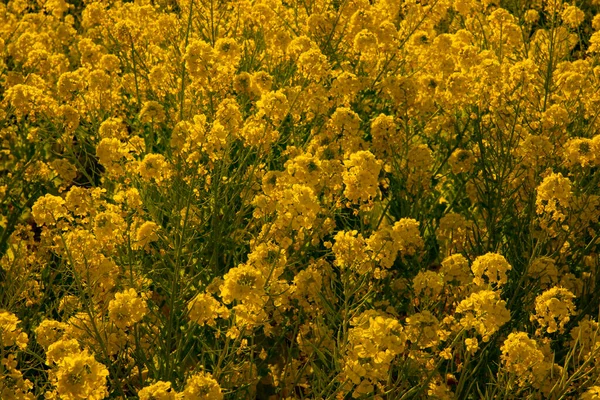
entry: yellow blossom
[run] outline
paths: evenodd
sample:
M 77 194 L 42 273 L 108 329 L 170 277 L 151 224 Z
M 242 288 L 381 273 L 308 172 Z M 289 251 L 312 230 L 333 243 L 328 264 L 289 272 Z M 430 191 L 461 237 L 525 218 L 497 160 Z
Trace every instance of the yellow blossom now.
M 86 351 L 85 351 L 66 356 L 59 361 L 56 373 L 56 385 L 57 391 L 61 398 L 67 400 L 77 400 L 81 399 L 98 400 L 105 399 L 108 395 L 106 383 L 109 374 L 107 368 L 102 364 L 96 361 L 93 355 L 91 355 Z
M 495 253 L 488 253 L 484 255 L 477 257 L 472 264 L 471 268 L 475 276 L 473 280 L 475 284 L 481 286 L 487 283 L 492 285 L 501 286 L 507 283 L 507 272 L 511 270 L 512 267 L 503 256 Z
M 180 393 L 182 400 L 223 400 L 223 395 L 218 382 L 214 379 L 210 373 L 206 372 L 200 372 L 187 378 L 184 390 Z
M 108 309 L 109 310 L 108 315 L 111 321 L 117 326 L 122 329 L 126 329 L 141 321 L 144 316 L 148 313 L 148 308 L 145 300 L 139 297 L 135 289 L 129 289 L 115 294 L 115 298 L 110 301 Z
M 138 394 L 140 400 L 176 400 L 178 395 L 176 391 L 171 388 L 171 383 L 169 382 L 159 381 L 140 390 Z
M 536 321 L 540 326 L 539 332 L 545 330 L 549 333 L 559 332 L 562 333 L 566 324 L 575 313 L 575 306 L 573 302 L 575 295 L 570 291 L 562 287 L 554 287 L 547 290 L 535 298 L 535 314 L 530 317 L 531 321 Z

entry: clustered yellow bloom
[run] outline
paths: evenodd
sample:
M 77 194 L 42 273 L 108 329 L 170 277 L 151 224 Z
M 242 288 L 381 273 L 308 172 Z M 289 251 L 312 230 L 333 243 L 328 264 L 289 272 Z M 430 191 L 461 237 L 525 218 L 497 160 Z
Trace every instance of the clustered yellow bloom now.
M 570 5 L 572 6 L 566 6 L 562 12 L 561 17 L 564 23 L 568 25 L 570 28 L 574 29 L 578 27 L 583 21 L 585 17 L 584 12 L 576 6 Z
M 425 245 L 420 233 L 420 225 L 417 220 L 410 218 L 402 218 L 394 224 L 393 229 L 392 227 L 394 242 L 397 243 L 399 251 L 402 256 L 413 256 L 419 252 Z
M 210 373 L 206 372 L 200 372 L 187 378 L 184 390 L 180 393 L 183 400 L 222 400 L 224 397 L 218 382 L 214 379 Z
M 115 294 L 115 298 L 109 302 L 108 313 L 109 318 L 115 325 L 121 329 L 126 329 L 131 327 L 143 319 L 143 318 L 149 311 L 145 300 L 141 297 L 140 297 L 135 289 L 130 288 L 122 292 Z
M 212 295 L 205 293 L 198 293 L 188 304 L 189 319 L 200 325 L 208 324 L 209 325 L 215 325 L 215 318 L 220 317 L 227 318 L 228 314 L 228 310 L 216 299 Z
M 444 280 L 443 276 L 436 272 L 432 271 L 420 271 L 413 279 L 413 288 L 416 294 L 419 298 L 423 297 L 424 298 L 434 298 L 438 297 L 441 293 L 443 289 L 444 285 Z
M 61 360 L 70 355 L 81 351 L 81 347 L 79 343 L 76 339 L 70 338 L 63 338 L 51 344 L 50 344 L 46 350 L 46 364 L 52 366 L 57 365 Z
M 459 314 L 463 314 L 459 321 L 462 326 L 468 329 L 475 329 L 481 335 L 484 342 L 488 342 L 493 334 L 497 332 L 501 326 L 510 321 L 510 314 L 506 307 L 506 302 L 501 299 L 498 292 L 490 290 L 483 290 L 474 293 L 464 300 L 459 303 L 455 311 Z
M 500 287 L 501 286 L 507 283 L 507 272 L 511 270 L 511 266 L 502 255 L 494 253 L 488 253 L 484 255 L 477 257 L 470 268 L 475 276 L 473 280 L 476 285 L 481 286 L 488 284 Z
M 140 400 L 177 400 L 177 392 L 171 388 L 171 383 L 169 382 L 159 381 L 140 390 L 138 394 Z
M 343 162 L 346 169 L 342 176 L 345 187 L 344 194 L 352 203 L 357 204 L 363 202 L 371 202 L 378 194 L 379 174 L 381 170 L 381 166 L 382 162 L 376 159 L 372 153 L 368 151 L 360 151 L 350 155 L 348 159 Z
M 220 289 L 220 295 L 224 303 L 228 304 L 234 301 L 246 301 L 254 303 L 264 303 L 264 295 L 265 297 L 264 287 L 266 283 L 266 279 L 260 271 L 250 265 L 243 265 L 230 269 L 228 273 L 223 277 L 224 282 Z
M 157 232 L 159 229 L 158 225 L 154 222 L 150 221 L 145 221 L 138 229 L 136 233 L 135 240 L 135 247 L 140 248 L 147 248 L 150 243 L 155 242 L 159 239 Z
M 170 167 L 163 155 L 159 154 L 147 154 L 144 158 L 140 164 L 138 169 L 140 177 L 145 180 L 155 182 L 160 185 L 164 181 L 168 180 L 170 175 Z
M 468 260 L 461 254 L 454 254 L 444 259 L 442 262 L 440 271 L 446 283 L 452 283 L 460 285 L 465 285 L 471 281 L 471 270 L 469 269 Z
M 468 352 L 472 355 L 473 355 L 478 351 L 479 347 L 479 343 L 477 339 L 478 338 L 469 338 L 465 339 L 465 345 L 467 352 Z
M 44 319 L 38 326 L 35 330 L 36 338 L 37 343 L 43 346 L 47 350 L 49 347 L 51 345 L 62 339 L 69 324 L 49 319 Z
M 581 399 L 582 400 L 596 400 L 600 399 L 600 386 L 591 386 L 586 392 L 582 394 Z
M 407 337 L 402 326 L 399 321 L 384 314 L 373 311 L 366 311 L 352 320 L 353 328 L 349 330 L 348 346 L 344 360 L 343 372 L 346 378 L 351 380 L 356 386 L 352 395 L 371 395 L 375 392 L 377 383 L 386 382 L 391 365 L 396 356 L 402 353 L 405 349 Z
M 96 149 L 96 154 L 101 165 L 105 168 L 108 173 L 118 177 L 125 174 L 125 169 L 124 165 L 131 159 L 130 153 L 127 145 L 117 138 L 113 137 L 106 137 L 101 140 Z
M 570 166 L 592 167 L 600 164 L 600 157 L 598 156 L 600 149 L 600 134 L 592 139 L 586 138 L 575 138 L 570 140 L 565 144 L 564 155 L 565 162 Z
M 530 317 L 531 321 L 537 322 L 540 326 L 539 331 L 545 331 L 548 333 L 563 332 L 565 325 L 575 313 L 575 306 L 573 302 L 575 295 L 567 289 L 555 286 L 547 290 L 535 298 L 535 314 Z
M 596 322 L 586 317 L 577 324 L 579 325 L 571 330 L 572 346 L 577 349 L 578 349 L 577 356 L 583 355 L 584 357 L 597 350 L 600 345 L 600 325 Z
M 406 328 L 405 330 L 408 340 L 417 344 L 421 349 L 436 346 L 440 339 L 438 331 L 440 329 L 438 320 L 430 311 L 422 311 L 424 312 L 414 314 L 406 319 Z
M 10 400 L 33 400 L 36 398 L 31 391 L 35 385 L 28 379 L 24 379 L 22 372 L 17 369 L 17 361 L 12 353 L 9 355 L 1 360 L 2 373 L 0 376 L 0 398 Z
M 18 327 L 20 321 L 15 314 L 5 311 L 0 311 L 0 347 L 7 347 L 16 346 L 20 349 L 26 349 L 28 342 L 28 335 Z
M 448 213 L 440 219 L 438 228 L 436 231 L 436 236 L 445 253 L 459 252 L 464 250 L 465 244 L 469 238 L 469 231 L 472 227 L 465 217 L 456 213 Z
M 366 252 L 367 246 L 366 242 L 362 236 L 357 230 L 345 232 L 343 231 L 339 231 L 334 238 L 335 242 L 332 248 L 336 258 L 334 262 L 335 265 L 341 268 L 346 268 L 355 270 L 357 273 L 362 274 L 369 272 L 372 267 Z
M 163 106 L 159 103 L 155 101 L 148 101 L 144 103 L 144 104 L 140 112 L 140 120 L 143 122 L 155 122 L 159 123 L 164 121 L 166 117 L 165 112 Z
M 57 223 L 59 219 L 66 217 L 65 201 L 63 198 L 49 194 L 46 195 L 38 199 L 32 208 L 32 213 L 37 224 L 42 225 L 53 225 Z
M 468 150 L 464 149 L 458 149 L 453 152 L 448 161 L 451 167 L 454 174 L 467 173 L 471 172 L 475 163 L 475 158 L 472 152 Z
M 544 374 L 548 367 L 544 361 L 544 355 L 536 341 L 530 338 L 527 333 L 523 332 L 510 333 L 501 347 L 502 355 L 501 357 L 507 372 L 515 374 L 520 385 L 524 385 L 531 382 L 539 376 Z
M 99 400 L 108 397 L 107 385 L 107 378 L 109 374 L 107 368 L 102 364 L 96 361 L 93 355 L 84 350 L 84 351 L 67 355 L 58 361 L 56 369 L 56 389 L 61 399 L 70 400 L 88 399 L 93 400 Z
M 536 209 L 538 214 L 548 214 L 553 220 L 561 222 L 565 220 L 568 209 L 572 199 L 571 183 L 569 179 L 560 173 L 553 173 L 543 179 L 542 183 L 537 187 Z

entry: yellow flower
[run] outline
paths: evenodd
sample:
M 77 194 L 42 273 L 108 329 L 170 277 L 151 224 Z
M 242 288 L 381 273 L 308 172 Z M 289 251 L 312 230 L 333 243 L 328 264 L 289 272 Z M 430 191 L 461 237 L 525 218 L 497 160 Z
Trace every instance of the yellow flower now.
M 440 272 L 443 276 L 444 282 L 460 285 L 467 285 L 471 280 L 471 272 L 468 264 L 468 260 L 461 254 L 454 254 L 444 259 L 441 264 Z
M 107 377 L 109 374 L 107 368 L 102 364 L 96 361 L 94 357 L 85 350 L 84 351 L 67 356 L 61 359 L 58 363 L 58 367 L 56 373 L 56 386 L 58 394 L 65 400 L 79 400 L 83 399 L 94 400 L 100 400 L 108 397 L 108 391 L 106 385 Z
M 532 279 L 536 280 L 542 288 L 547 288 L 552 285 L 558 282 L 559 276 L 559 272 L 557 268 L 553 259 L 549 257 L 538 257 L 532 261 L 527 271 L 527 275 Z
M 130 158 L 125 145 L 118 139 L 113 137 L 111 138 L 103 138 L 98 145 L 96 149 L 96 154 L 101 165 L 105 168 L 107 172 L 116 176 L 120 176 L 124 174 L 125 170 L 123 166 L 126 160 Z
M 392 267 L 397 257 L 399 249 L 400 241 L 394 240 L 394 233 L 392 227 L 382 224 L 378 230 L 374 231 L 370 237 L 366 241 L 368 253 L 373 260 L 380 266 L 387 269 Z
M 45 196 L 39 198 L 32 207 L 32 213 L 35 220 L 38 225 L 43 225 L 52 226 L 61 218 L 65 217 L 67 215 L 65 206 L 65 200 L 58 196 L 54 196 L 50 194 L 46 194 Z
M 158 241 L 159 238 L 157 232 L 159 228 L 157 224 L 151 221 L 145 221 L 138 229 L 136 233 L 135 242 L 136 240 L 135 247 L 140 248 L 146 248 L 150 243 Z
M 154 181 L 159 184 L 170 178 L 171 172 L 170 167 L 164 156 L 161 154 L 147 154 L 138 167 L 138 172 L 142 179 L 148 182 Z
M 571 181 L 560 173 L 553 173 L 543 179 L 542 183 L 537 187 L 536 210 L 538 214 L 548 213 L 550 217 L 556 221 L 562 221 L 566 218 L 565 214 L 572 200 Z
M 434 161 L 433 153 L 426 144 L 420 144 L 414 146 L 409 149 L 406 159 L 406 164 L 408 171 L 408 176 L 406 184 L 409 192 L 414 195 L 425 189 L 429 188 L 431 184 L 431 172 Z
M 587 389 L 587 391 L 579 398 L 582 400 L 600 400 L 600 386 L 592 386 Z
M 398 133 L 398 129 L 393 116 L 383 114 L 379 114 L 371 123 L 372 148 L 378 157 L 392 157 L 395 151 L 397 151 L 401 143 L 402 136 Z
M 387 382 L 390 369 L 397 355 L 401 354 L 405 349 L 407 337 L 401 324 L 396 319 L 374 310 L 368 310 L 351 320 L 352 327 L 348 334 L 348 346 L 343 362 L 343 372 L 345 377 L 360 387 L 364 387 L 365 393 L 372 391 L 372 385 Z
M 358 233 L 355 229 L 354 231 L 340 231 L 334 236 L 335 243 L 332 248 L 335 258 L 334 265 L 335 265 L 343 269 L 350 269 L 360 274 L 364 274 L 371 271 L 372 265 L 366 252 L 367 250 L 367 245 L 362 235 Z
M 124 123 L 121 118 L 107 118 L 100 126 L 98 132 L 101 138 L 115 138 L 121 140 L 127 139 L 128 135 L 127 127 Z
M 49 319 L 44 319 L 38 326 L 35 330 L 36 340 L 40 345 L 46 349 L 51 345 L 61 339 L 63 336 L 67 327 L 67 324 L 57 321 Z
M 540 327 L 539 332 L 545 330 L 549 333 L 559 332 L 563 334 L 565 325 L 569 321 L 571 316 L 575 314 L 575 306 L 573 302 L 575 295 L 570 291 L 562 287 L 552 287 L 536 297 L 535 304 L 535 315 L 531 315 L 530 319 L 539 323 Z
M 475 277 L 473 281 L 476 285 L 481 286 L 485 285 L 486 283 L 500 287 L 501 286 L 507 283 L 507 271 L 511 271 L 512 267 L 501 254 L 490 253 L 484 255 L 476 258 L 471 267 Z
M 65 199 L 66 200 L 65 204 L 68 210 L 76 216 L 83 216 L 88 214 L 93 211 L 93 198 L 91 191 L 77 186 L 73 186 L 68 192 Z
M 51 167 L 61 179 L 65 181 L 65 183 L 69 183 L 76 178 L 77 174 L 77 170 L 75 166 L 68 161 L 64 159 L 57 159 L 51 162 Z
M 413 343 L 418 344 L 421 349 L 423 349 L 436 346 L 439 341 L 438 328 L 439 330 L 439 321 L 430 311 L 424 311 L 423 312 L 414 314 L 407 318 L 406 319 L 407 326 L 405 331 L 408 339 Z
M 123 242 L 123 234 L 127 228 L 127 224 L 123 218 L 119 213 L 112 211 L 105 211 L 97 214 L 94 219 L 94 233 L 98 240 L 109 243 L 113 242 L 117 244 Z
M 17 316 L 9 312 L 0 310 L 0 346 L 5 347 L 16 346 L 22 350 L 26 348 L 28 343 L 28 335 L 17 326 L 20 322 Z
M 57 364 L 64 358 L 70 355 L 81 352 L 81 347 L 76 339 L 66 339 L 64 334 L 63 338 L 49 345 L 46 352 L 46 364 L 52 366 Z
M 591 352 L 598 349 L 600 346 L 600 326 L 597 322 L 590 319 L 588 315 L 586 318 L 580 321 L 577 326 L 571 332 L 571 345 L 574 349 L 576 340 L 578 349 L 577 348 L 576 354 L 581 354 L 585 357 Z
M 289 111 L 289 105 L 286 95 L 281 91 L 272 91 L 263 94 L 260 99 L 256 104 L 260 113 L 266 116 L 271 122 L 275 126 L 279 125 Z
M 460 252 L 464 250 L 465 244 L 468 240 L 470 233 L 473 228 L 472 224 L 463 216 L 457 213 L 450 212 L 440 218 L 438 229 L 436 231 L 436 237 L 442 248 L 447 252 Z
M 419 227 L 421 226 L 417 220 L 410 218 L 403 218 L 395 222 L 392 228 L 392 236 L 395 243 L 397 243 L 398 249 L 402 257 L 407 256 L 414 256 L 418 254 L 418 252 L 424 248 L 424 242 L 421 236 Z
M 585 14 L 582 10 L 577 7 L 573 5 L 568 5 L 570 6 L 566 6 L 562 12 L 561 17 L 562 21 L 571 28 L 574 29 L 578 27 L 585 19 Z
M 240 54 L 240 46 L 234 38 L 219 38 L 215 43 L 214 47 L 216 51 L 217 55 L 221 60 L 225 61 L 230 64 L 235 65 L 239 64 Z
M 479 344 L 477 338 L 466 338 L 465 341 L 466 350 L 472 355 L 476 353 L 479 348 Z
M 282 229 L 291 229 L 296 231 L 302 229 L 309 230 L 313 228 L 313 225 L 321 208 L 318 200 L 313 190 L 307 185 L 294 184 L 290 187 L 285 189 L 279 194 L 277 203 L 275 208 L 277 212 L 277 221 L 274 223 Z
M 599 154 L 600 148 L 598 141 L 587 138 L 575 138 L 570 140 L 565 144 L 564 157 L 567 165 L 571 167 L 576 166 L 587 167 L 597 165 L 600 160 Z
M 525 22 L 529 24 L 533 24 L 537 22 L 538 21 L 540 16 L 538 12 L 536 10 L 530 9 L 525 12 L 524 17 Z
M 364 29 L 357 33 L 354 39 L 353 46 L 355 52 L 360 53 L 375 53 L 378 47 L 378 43 L 376 35 L 368 29 Z
M 32 400 L 37 399 L 31 391 L 34 387 L 32 382 L 23 378 L 23 374 L 17 368 L 17 361 L 14 354 L 9 354 L 1 360 L 2 373 L 0 376 L 0 398 L 4 400 Z
M 166 118 L 165 112 L 163 106 L 159 103 L 155 101 L 148 101 L 144 103 L 142 110 L 141 109 L 139 117 L 142 122 L 150 122 L 157 123 L 164 122 Z
M 520 384 L 524 384 L 533 380 L 535 375 L 539 374 L 546 366 L 544 363 L 544 355 L 537 343 L 534 339 L 530 339 L 527 333 L 523 332 L 512 332 L 508 337 L 500 348 L 502 352 L 501 359 L 507 371 L 516 375 Z
M 229 304 L 235 301 L 243 301 L 263 303 L 262 299 L 265 295 L 264 287 L 266 282 L 265 278 L 261 272 L 257 269 L 248 265 L 243 264 L 229 270 L 225 275 L 223 285 L 221 286 L 220 293 L 224 303 Z
M 213 326 L 215 325 L 215 320 L 217 317 L 226 318 L 229 314 L 228 309 L 211 295 L 206 293 L 199 293 L 189 302 L 187 307 L 189 312 L 188 317 L 189 315 L 190 320 L 202 326 L 206 324 Z
M 454 174 L 467 173 L 472 172 L 476 159 L 471 151 L 464 149 L 458 149 L 453 152 L 448 161 L 449 164 Z
M 438 297 L 443 290 L 444 284 L 443 276 L 436 272 L 432 271 L 420 271 L 413 279 L 413 290 L 417 296 L 425 296 L 434 299 Z
M 483 336 L 483 341 L 488 342 L 490 338 L 499 328 L 510 320 L 510 314 L 506 307 L 506 302 L 500 298 L 499 293 L 491 290 L 483 290 L 474 293 L 464 300 L 460 302 L 456 309 L 456 313 L 463 314 L 459 321 L 462 326 L 468 329 L 475 329 L 479 334 Z
M 306 78 L 313 81 L 318 82 L 325 78 L 329 72 L 330 66 L 327 57 L 322 53 L 318 47 L 314 47 L 303 53 L 298 57 L 297 65 L 299 72 Z
M 238 104 L 236 100 L 232 98 L 227 98 L 220 103 L 217 109 L 216 116 L 216 120 L 224 127 L 227 132 L 231 135 L 238 136 L 238 131 L 243 122 L 243 117 Z
M 21 118 L 26 115 L 33 117 L 35 113 L 36 106 L 42 106 L 42 103 L 49 100 L 44 94 L 42 90 L 33 86 L 22 84 L 17 84 L 7 89 L 5 93 L 5 99 L 15 108 L 15 112 L 18 117 Z
M 204 81 L 206 80 L 217 55 L 213 48 L 207 43 L 201 40 L 191 40 L 187 47 L 184 58 L 186 64 L 186 68 L 192 78 L 197 80 Z
M 379 175 L 382 166 L 382 162 L 376 159 L 374 155 L 369 151 L 360 151 L 351 154 L 349 158 L 344 161 L 344 165 L 346 168 L 342 175 L 343 182 L 345 186 L 344 194 L 352 203 L 357 204 L 364 202 L 371 202 L 379 193 Z
M 176 391 L 171 388 L 171 383 L 169 382 L 159 381 L 155 383 L 142 389 L 138 392 L 139 400 L 176 400 L 178 395 Z
M 185 387 L 183 391 L 180 395 L 182 400 L 223 400 L 223 395 L 218 382 L 214 379 L 210 373 L 206 372 L 200 372 L 189 377 L 186 381 Z
M 321 291 L 324 278 L 331 269 L 330 265 L 323 260 L 321 260 L 314 263 L 312 263 L 305 269 L 295 274 L 293 282 L 291 297 L 299 302 L 301 306 L 306 309 L 311 309 L 311 303 L 315 303 L 320 300 Z
M 127 329 L 142 320 L 142 319 L 149 311 L 145 300 L 139 297 L 135 289 L 130 288 L 122 292 L 115 294 L 115 298 L 109 302 L 108 315 L 111 321 L 117 326 L 122 329 Z

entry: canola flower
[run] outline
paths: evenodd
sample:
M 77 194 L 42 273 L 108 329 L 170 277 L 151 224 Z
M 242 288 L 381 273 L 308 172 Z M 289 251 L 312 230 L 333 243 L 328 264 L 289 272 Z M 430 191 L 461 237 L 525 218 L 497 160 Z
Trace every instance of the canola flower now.
M 107 397 L 106 378 L 108 375 L 108 371 L 106 367 L 95 360 L 93 356 L 84 351 L 83 352 L 67 355 L 58 362 L 56 373 L 56 391 L 61 398 L 68 399 L 82 399 L 99 400 Z

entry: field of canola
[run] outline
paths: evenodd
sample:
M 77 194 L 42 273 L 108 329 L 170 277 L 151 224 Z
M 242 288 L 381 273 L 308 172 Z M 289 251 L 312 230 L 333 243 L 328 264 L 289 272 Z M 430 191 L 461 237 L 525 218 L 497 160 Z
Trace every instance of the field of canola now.
M 600 399 L 600 0 L 11 0 L 0 3 L 0 399 L 9 400 L 376 399 Z

